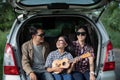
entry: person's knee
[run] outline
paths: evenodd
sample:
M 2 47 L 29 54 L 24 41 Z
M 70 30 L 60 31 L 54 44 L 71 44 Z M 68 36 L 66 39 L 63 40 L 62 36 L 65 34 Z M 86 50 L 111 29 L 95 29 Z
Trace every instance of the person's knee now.
M 63 75 L 63 80 L 73 80 L 72 77 L 72 75 L 70 74 L 63 74 L 62 77 Z
M 30 78 L 27 74 L 26 79 L 29 80 L 30 80 Z
M 46 73 L 48 72 L 44 73 L 44 76 L 42 76 L 46 79 L 44 80 L 54 80 L 54 79 L 51 73 Z
M 54 80 L 62 80 L 62 78 L 60 74 L 53 74 Z
M 73 72 L 72 74 L 73 80 L 84 80 L 84 79 L 83 75 L 79 72 Z

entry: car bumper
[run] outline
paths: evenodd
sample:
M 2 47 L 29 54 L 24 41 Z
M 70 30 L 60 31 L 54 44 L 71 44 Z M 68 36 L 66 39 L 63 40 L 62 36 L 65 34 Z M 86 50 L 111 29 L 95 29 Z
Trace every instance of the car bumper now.
M 20 80 L 20 76 L 18 75 L 4 75 L 3 78 L 3 80 Z
M 114 71 L 107 71 L 103 72 L 99 73 L 99 74 L 96 80 L 116 80 L 116 76 Z

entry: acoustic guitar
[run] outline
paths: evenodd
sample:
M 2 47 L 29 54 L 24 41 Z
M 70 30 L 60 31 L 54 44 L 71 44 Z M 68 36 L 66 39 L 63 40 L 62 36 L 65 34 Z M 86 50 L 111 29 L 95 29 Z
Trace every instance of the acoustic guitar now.
M 58 60 L 58 59 L 53 61 L 52 63 L 52 67 L 57 67 L 61 68 L 66 69 L 70 67 L 70 63 L 71 63 L 77 58 L 78 59 L 82 58 L 80 59 L 86 58 L 91 56 L 91 53 L 87 52 L 88 53 L 85 53 L 78 57 L 73 58 L 75 59 L 70 60 L 66 58 L 61 59 L 63 60 Z M 58 72 L 53 72 L 56 73 L 60 73 Z

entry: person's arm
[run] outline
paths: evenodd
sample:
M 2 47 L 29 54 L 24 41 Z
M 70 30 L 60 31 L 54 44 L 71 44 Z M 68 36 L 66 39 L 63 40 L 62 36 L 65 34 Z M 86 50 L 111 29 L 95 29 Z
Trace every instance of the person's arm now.
M 94 58 L 93 57 L 89 57 L 89 61 L 90 69 L 90 73 L 93 73 L 94 71 Z
M 70 66 L 70 67 L 67 71 L 68 74 L 71 73 L 74 69 L 75 62 L 74 64 L 73 62 Z
M 75 66 L 76 60 L 72 58 L 74 57 L 70 54 L 69 56 L 69 60 L 72 61 L 74 61 L 69 65 L 71 66 L 67 69 L 67 73 L 71 73 L 74 69 L 74 64 Z
M 61 73 L 63 70 L 64 69 L 57 67 L 48 68 L 50 67 L 46 68 L 46 69 L 48 72 L 52 72 Z
M 90 69 L 90 74 L 89 72 L 90 76 L 90 80 L 95 80 L 94 69 L 94 57 L 89 57 L 89 61 Z
M 34 71 L 31 69 L 31 67 L 29 57 L 29 55 L 27 54 L 29 54 L 27 50 L 28 48 L 25 43 L 22 47 L 22 65 L 23 69 L 27 74 L 28 75 L 32 72 Z
M 28 48 L 26 44 L 25 43 L 22 47 L 22 65 L 23 69 L 27 74 L 28 76 L 29 74 L 30 80 L 37 80 L 37 76 L 36 75 L 32 69 L 30 63 L 29 54 L 28 56 L 29 52 L 28 54 Z

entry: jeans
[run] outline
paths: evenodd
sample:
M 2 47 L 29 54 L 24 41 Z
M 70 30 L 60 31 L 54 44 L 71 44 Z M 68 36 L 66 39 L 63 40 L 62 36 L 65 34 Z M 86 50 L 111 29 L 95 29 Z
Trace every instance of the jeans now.
M 38 80 L 54 80 L 54 79 L 51 73 L 45 72 L 39 73 L 35 72 L 36 75 Z M 28 75 L 27 80 L 30 80 L 29 76 Z
M 77 71 L 73 71 L 75 72 L 72 72 L 73 80 L 89 80 L 90 77 L 89 72 L 90 71 L 87 71 L 83 73 Z
M 71 74 L 67 74 L 63 73 L 65 74 L 53 74 L 54 78 L 54 80 L 73 80 Z

